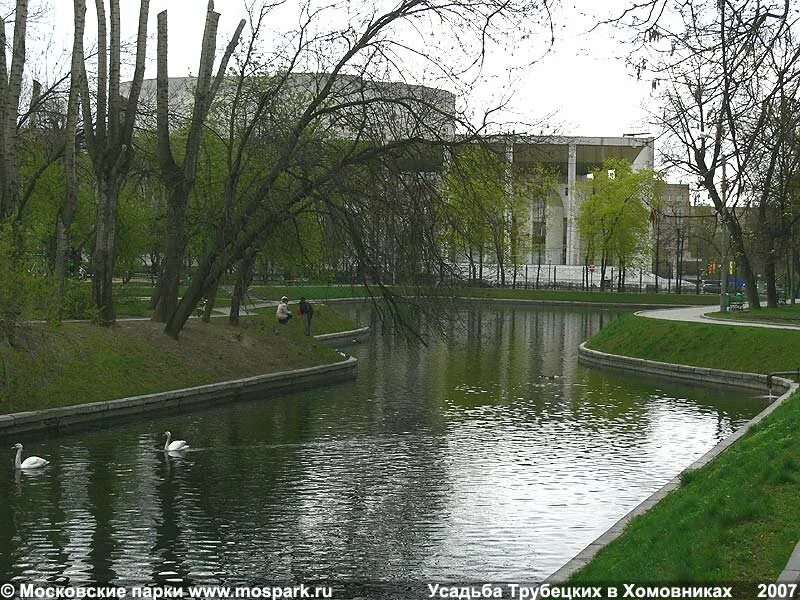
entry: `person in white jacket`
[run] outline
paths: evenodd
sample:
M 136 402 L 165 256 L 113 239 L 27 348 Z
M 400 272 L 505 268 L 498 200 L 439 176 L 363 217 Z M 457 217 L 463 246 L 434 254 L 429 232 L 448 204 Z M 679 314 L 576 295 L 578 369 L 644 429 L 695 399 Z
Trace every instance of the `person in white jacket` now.
M 283 296 L 280 301 L 277 308 L 276 315 L 278 322 L 282 325 L 287 324 L 292 317 L 292 312 L 288 310 L 288 297 Z

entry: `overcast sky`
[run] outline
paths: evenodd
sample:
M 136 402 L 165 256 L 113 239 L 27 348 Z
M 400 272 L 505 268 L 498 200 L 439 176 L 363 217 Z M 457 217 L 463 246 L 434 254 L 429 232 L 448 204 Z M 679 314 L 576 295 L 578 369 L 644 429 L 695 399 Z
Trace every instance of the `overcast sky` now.
M 566 134 L 593 136 L 619 136 L 624 133 L 650 131 L 643 108 L 649 103 L 649 85 L 634 80 L 622 59 L 626 50 L 608 27 L 589 32 L 597 20 L 619 11 L 632 0 L 567 0 L 554 9 L 555 45 L 535 66 L 513 73 L 513 95 L 508 110 L 499 115 L 500 121 L 518 130 L 546 119 L 545 129 Z M 206 0 L 151 0 L 150 15 L 147 77 L 155 77 L 155 41 L 153 37 L 157 12 L 167 8 L 169 17 L 169 69 L 172 77 L 196 73 Z M 36 40 L 32 41 L 29 58 L 35 61 L 38 53 L 46 51 L 51 57 L 63 52 L 65 57 L 71 44 L 72 24 L 72 3 L 68 0 L 50 0 L 50 14 L 35 27 Z M 478 88 L 470 101 L 488 104 L 504 90 L 502 74 L 507 63 L 514 61 L 501 50 L 496 50 L 488 56 L 484 86 Z M 243 0 L 216 0 L 216 10 L 221 13 L 219 43 L 220 47 L 244 14 Z M 139 0 L 122 0 L 123 32 L 127 39 L 133 39 L 138 12 Z M 539 55 L 548 36 L 543 30 L 542 35 L 517 51 L 517 58 Z M 86 47 L 92 46 L 96 29 L 93 2 L 88 2 Z M 284 25 L 278 17 L 271 27 L 278 30 Z M 285 28 L 291 28 L 293 23 L 287 21 Z

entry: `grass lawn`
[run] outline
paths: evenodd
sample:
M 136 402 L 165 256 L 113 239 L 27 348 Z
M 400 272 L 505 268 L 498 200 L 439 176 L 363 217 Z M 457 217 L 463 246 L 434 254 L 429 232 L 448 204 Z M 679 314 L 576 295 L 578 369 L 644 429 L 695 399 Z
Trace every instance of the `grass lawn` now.
M 367 297 L 367 290 L 361 286 L 339 285 L 326 286 L 326 285 L 309 284 L 305 285 L 278 286 L 274 285 L 255 285 L 250 287 L 250 296 L 255 301 L 261 300 L 276 301 L 285 295 L 292 300 L 297 300 L 301 297 L 306 297 L 307 299 L 324 300 L 336 298 Z
M 713 295 L 653 293 L 626 293 L 572 290 L 539 290 L 484 288 L 461 288 L 456 291 L 458 295 L 471 297 L 486 298 L 533 300 L 601 303 L 646 304 L 705 305 L 711 305 L 718 301 L 718 297 Z
M 797 369 L 800 365 L 798 359 L 800 355 L 800 332 L 795 331 L 745 327 L 711 323 L 687 323 L 639 317 L 632 314 L 620 316 L 588 342 L 589 348 L 611 353 L 666 362 L 740 371 L 767 373 L 773 371 Z
M 104 328 L 88 323 L 65 323 L 56 327 L 40 324 L 26 326 L 24 333 L 25 347 L 16 350 L 4 345 L 0 349 L 0 414 L 119 398 L 334 362 L 342 359 L 333 349 L 303 335 L 301 321 L 295 320 L 275 333 L 275 317 L 250 317 L 238 328 L 228 327 L 226 319 L 218 318 L 207 324 L 191 319 L 177 342 L 163 333 L 163 325 L 147 321 L 123 322 L 112 328 Z M 352 329 L 355 325 L 331 310 L 323 308 L 315 316 L 315 331 Z
M 115 297 L 117 316 L 122 318 L 127 317 L 151 317 L 153 312 L 149 305 L 149 299 L 153 291 L 153 286 L 147 283 L 137 281 L 126 284 L 118 282 L 114 284 L 113 291 Z M 216 306 L 230 306 L 230 291 L 224 287 L 220 287 L 218 291 Z M 187 288 L 181 285 L 178 293 L 183 294 Z
M 680 294 L 628 293 L 570 290 L 535 290 L 473 287 L 475 288 L 443 288 L 443 292 L 465 297 L 574 302 L 641 304 L 712 305 L 718 301 L 718 297 L 713 295 Z M 291 299 L 296 299 L 302 296 L 315 299 L 324 299 L 348 297 L 367 297 L 366 288 L 355 286 L 330 286 L 310 285 L 285 287 L 275 286 L 252 286 L 251 291 L 252 295 L 265 299 L 278 300 L 282 295 L 286 295 Z
M 765 323 L 796 325 L 800 325 L 800 304 L 794 304 L 772 308 L 764 307 L 759 309 L 728 312 L 725 313 L 719 312 L 710 313 L 710 316 L 723 319 L 740 320 L 746 320 Z
M 530 300 L 543 301 L 636 304 L 679 304 L 683 305 L 714 304 L 716 297 L 712 295 L 632 293 L 570 291 L 566 290 L 537 290 L 485 288 L 461 288 L 457 289 L 443 288 L 443 292 L 465 297 Z M 357 298 L 369 296 L 364 286 L 310 284 L 285 286 L 273 285 L 255 285 L 250 287 L 248 302 L 275 301 L 284 295 L 295 301 L 303 296 L 315 300 L 326 300 L 336 298 Z M 153 312 L 149 306 L 149 298 L 154 288 L 148 282 L 138 280 L 127 283 L 115 282 L 114 293 L 118 317 L 151 317 Z M 215 308 L 222 308 L 230 305 L 230 286 L 219 287 Z M 86 288 L 86 294 L 90 294 L 91 280 L 79 283 Z M 179 288 L 181 294 L 185 292 L 185 285 Z M 29 318 L 42 318 L 42 315 L 33 315 Z M 396 288 L 396 293 L 402 293 L 402 288 Z
M 800 394 L 795 395 L 722 455 L 704 467 L 683 475 L 683 485 L 648 512 L 632 521 L 621 536 L 600 552 L 592 562 L 573 576 L 571 583 L 669 582 L 773 582 L 784 567 L 800 535 L 800 445 L 796 439 L 800 424 Z M 682 323 L 625 315 L 613 321 L 588 343 L 596 350 L 661 361 L 752 372 L 795 369 L 800 348 L 800 332 L 729 326 L 711 323 Z M 754 587 L 741 597 L 755 597 Z
M 329 306 L 313 302 L 314 312 L 312 322 L 312 335 L 318 335 L 352 330 L 361 326 Z M 294 316 L 287 325 L 279 327 L 279 331 L 287 330 L 298 336 L 302 334 L 304 325 L 303 320 L 299 316 L 299 308 L 297 304 L 289 302 L 289 309 Z M 277 307 L 266 307 L 253 311 L 259 318 L 268 322 L 276 322 L 275 313 Z M 241 317 L 246 320 L 249 317 Z

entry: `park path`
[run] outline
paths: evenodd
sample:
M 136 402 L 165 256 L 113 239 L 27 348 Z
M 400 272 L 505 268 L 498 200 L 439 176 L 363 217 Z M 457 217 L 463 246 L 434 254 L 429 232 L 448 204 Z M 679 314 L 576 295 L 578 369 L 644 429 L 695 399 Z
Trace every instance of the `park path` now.
M 712 305 L 710 306 L 696 306 L 677 308 L 645 310 L 635 313 L 639 316 L 650 318 L 674 321 L 709 323 L 714 323 L 726 325 L 780 329 L 800 329 L 799 325 L 783 324 L 761 323 L 757 322 L 706 317 L 706 314 L 719 311 L 719 305 Z

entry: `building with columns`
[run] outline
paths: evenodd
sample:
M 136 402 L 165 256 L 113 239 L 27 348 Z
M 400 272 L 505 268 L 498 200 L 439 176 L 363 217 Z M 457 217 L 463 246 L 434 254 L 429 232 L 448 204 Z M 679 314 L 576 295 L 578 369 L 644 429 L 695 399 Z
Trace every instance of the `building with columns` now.
M 548 199 L 531 198 L 530 228 L 531 238 L 543 238 L 542 263 L 557 265 L 584 265 L 583 246 L 577 223 L 583 196 L 580 185 L 591 171 L 601 166 L 607 158 L 618 158 L 631 162 L 634 169 L 654 168 L 654 138 L 649 136 L 596 137 L 536 136 L 521 134 L 503 134 L 486 139 L 497 152 L 506 157 L 506 163 L 523 172 L 528 167 L 537 163 L 550 167 L 557 175 L 557 184 Z M 539 260 L 538 251 L 532 251 L 527 263 L 536 264 Z

